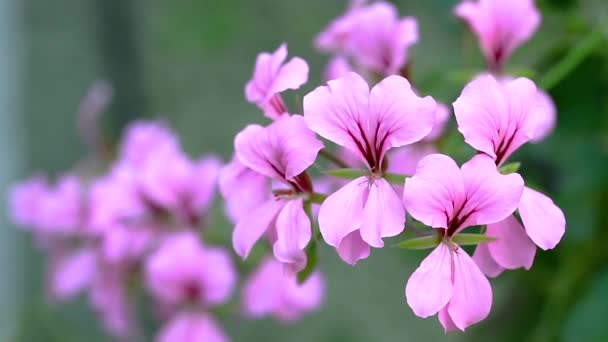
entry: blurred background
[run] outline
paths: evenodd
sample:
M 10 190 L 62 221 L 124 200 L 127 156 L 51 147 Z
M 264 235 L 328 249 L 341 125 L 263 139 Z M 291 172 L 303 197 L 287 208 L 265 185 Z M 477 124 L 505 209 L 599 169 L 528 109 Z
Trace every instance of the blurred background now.
M 233 135 L 250 122 L 266 122 L 257 108 L 245 102 L 242 88 L 252 73 L 255 57 L 261 51 L 273 51 L 282 42 L 288 42 L 290 54 L 305 58 L 311 66 L 310 81 L 297 95 L 302 96 L 318 85 L 326 58 L 312 49 L 312 37 L 347 7 L 346 1 L 306 0 L 197 0 L 185 1 L 137 0 L 0 0 L 0 189 L 42 170 L 54 176 L 73 167 L 86 153 L 75 128 L 75 114 L 82 96 L 95 79 L 107 79 L 114 87 L 115 99 L 102 118 L 104 134 L 116 140 L 127 123 L 136 118 L 165 117 L 181 138 L 184 148 L 194 156 L 213 150 L 226 160 L 231 156 Z M 292 326 L 281 326 L 269 320 L 248 321 L 233 317 L 222 322 L 235 341 L 608 341 L 608 123 L 608 3 L 604 0 L 537 0 L 544 20 L 535 37 L 516 52 L 509 65 L 511 73 L 528 75 L 538 80 L 574 51 L 580 51 L 559 81 L 548 89 L 558 107 L 558 123 L 554 134 L 538 145 L 526 145 L 513 159 L 523 161 L 522 174 L 549 194 L 567 215 L 567 233 L 556 250 L 538 253 L 532 271 L 511 271 L 492 281 L 496 295 L 490 318 L 462 333 L 445 334 L 435 317 L 424 320 L 415 317 L 405 302 L 403 285 L 426 253 L 391 249 L 373 250 L 373 256 L 353 268 L 341 262 L 332 249 L 321 247 L 320 263 L 328 278 L 327 301 L 321 311 Z M 0 217 L 0 341 L 111 341 L 102 332 L 84 298 L 63 306 L 49 306 L 43 296 L 43 255 L 33 248 L 30 236 L 11 226 L 4 209 Z M 394 1 L 402 14 L 418 17 L 421 41 L 411 49 L 413 81 L 421 91 L 449 104 L 456 98 L 469 76 L 484 68 L 476 41 L 451 13 L 455 0 Z M 214 229 L 229 233 L 231 227 L 219 216 Z

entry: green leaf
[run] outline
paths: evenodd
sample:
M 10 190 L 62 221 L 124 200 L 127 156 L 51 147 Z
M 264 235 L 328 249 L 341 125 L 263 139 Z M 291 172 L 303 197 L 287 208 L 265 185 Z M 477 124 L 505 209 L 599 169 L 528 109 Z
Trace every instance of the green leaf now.
M 405 240 L 393 246 L 403 249 L 428 249 L 436 247 L 441 241 L 441 238 L 437 235 L 430 235 L 432 236 L 427 236 L 410 239 Z
M 466 233 L 460 233 L 452 237 L 453 242 L 459 245 L 478 245 L 476 244 L 491 242 L 497 240 L 493 237 L 489 236 L 480 234 Z
M 389 183 L 403 186 L 405 182 L 405 179 L 409 177 L 407 176 L 402 174 L 390 173 L 384 173 L 383 178 L 385 178 Z
M 365 170 L 357 169 L 343 168 L 345 169 L 339 169 L 329 170 L 325 171 L 325 173 L 339 178 L 348 179 L 355 179 L 368 174 L 369 172 Z
M 315 269 L 317 264 L 317 255 L 316 251 L 317 249 L 317 245 L 316 240 L 312 239 L 309 244 L 306 250 L 307 262 L 306 267 L 301 271 L 297 274 L 297 278 L 298 284 L 304 283 L 309 277 Z
M 503 165 L 499 168 L 499 172 L 505 175 L 513 173 L 516 173 L 519 169 L 521 165 L 521 163 L 519 162 L 514 162 Z

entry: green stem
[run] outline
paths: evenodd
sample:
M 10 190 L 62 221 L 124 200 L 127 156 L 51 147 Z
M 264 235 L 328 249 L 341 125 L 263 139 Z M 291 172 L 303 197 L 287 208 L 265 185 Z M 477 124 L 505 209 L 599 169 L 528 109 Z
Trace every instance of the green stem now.
M 318 193 L 311 193 L 309 199 L 310 202 L 313 203 L 320 204 L 329 196 L 324 194 Z
M 572 48 L 562 60 L 555 65 L 539 80 L 539 84 L 543 89 L 547 90 L 551 89 L 561 82 L 565 78 L 581 63 L 604 41 L 605 32 L 601 29 L 596 29 L 589 34 L 573 48 Z
M 323 157 L 329 161 L 342 168 L 349 168 L 349 165 L 340 158 L 325 148 L 324 148 L 319 151 L 319 155 Z

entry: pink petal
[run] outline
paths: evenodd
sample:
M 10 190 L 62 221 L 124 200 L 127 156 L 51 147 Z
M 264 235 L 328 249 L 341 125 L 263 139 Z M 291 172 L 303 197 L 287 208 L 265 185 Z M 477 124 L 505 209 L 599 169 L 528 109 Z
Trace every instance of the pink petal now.
M 448 307 L 448 312 L 455 326 L 459 329 L 463 331 L 469 326 L 479 322 L 488 316 L 492 305 L 492 289 L 488 280 L 481 271 L 470 256 L 461 248 L 460 248 L 452 254 L 453 258 L 453 289 L 451 298 Z
M 157 338 L 157 342 L 228 342 L 230 339 L 214 319 L 206 313 L 185 311 L 178 314 L 162 327 Z
M 283 293 L 282 300 L 275 315 L 281 321 L 291 322 L 300 319 L 303 314 L 314 311 L 322 305 L 325 295 L 325 280 L 323 276 L 319 271 L 315 271 L 304 283 L 298 284 L 295 278 L 284 278 Z
M 261 174 L 280 180 L 290 180 L 304 171 L 313 164 L 319 151 L 324 146 L 316 137 L 314 133 L 308 129 L 302 117 L 298 115 L 284 116 L 265 128 L 257 125 L 249 125 L 235 137 L 235 152 L 241 162 L 246 166 Z
M 526 269 L 530 269 L 534 260 L 536 247 L 527 235 L 524 229 L 514 216 L 510 215 L 504 220 L 497 223 L 488 225 L 486 234 L 498 239 L 487 244 L 490 253 L 496 262 L 504 268 L 510 269 L 514 269 L 522 267 Z
M 243 258 L 247 257 L 253 246 L 257 241 L 267 230 L 285 204 L 285 202 L 280 200 L 276 200 L 273 198 L 264 203 L 264 204 L 240 219 L 234 229 L 232 239 L 234 249 L 237 254 Z
M 262 52 L 257 56 L 253 75 L 251 80 L 246 84 L 245 93 L 247 101 L 258 104 L 261 104 L 272 96 L 268 96 L 268 91 L 272 86 L 276 75 L 281 65 L 287 57 L 287 45 L 283 42 L 274 53 Z
M 96 256 L 94 251 L 90 249 L 83 249 L 68 255 L 63 256 L 54 266 L 52 270 L 52 289 L 53 295 L 56 299 L 61 301 L 66 300 L 72 297 L 89 286 L 93 280 L 96 268 Z
M 410 277 L 405 288 L 405 293 L 408 304 L 417 316 L 424 318 L 434 315 L 447 305 L 450 300 L 453 291 L 452 280 L 452 258 L 450 249 L 445 243 L 440 243 L 423 261 Z
M 212 203 L 221 165 L 221 161 L 215 156 L 205 156 L 196 163 L 193 174 L 194 176 L 194 180 L 191 184 L 192 205 L 194 210 L 198 213 L 198 212 L 207 210 Z
M 502 175 L 497 169 L 492 159 L 486 155 L 478 154 L 469 161 L 461 166 L 462 173 L 467 199 L 458 219 L 463 219 L 462 223 L 458 229 L 460 230 L 470 226 L 490 224 L 498 222 L 504 219 L 515 211 L 521 197 L 524 182 L 520 175 L 515 173 L 506 175 Z
M 566 221 L 562 210 L 547 196 L 530 188 L 525 187 L 518 208 L 522 221 L 528 235 L 536 245 L 545 250 L 552 249 L 559 243 L 565 232 Z
M 289 264 L 289 269 L 295 273 L 300 271 L 306 266 L 307 258 L 304 251 L 311 238 L 311 222 L 303 207 L 303 199 L 297 199 L 288 201 L 278 215 L 276 222 L 277 239 L 273 246 L 273 251 L 276 258 L 284 264 Z
M 442 135 L 449 120 L 451 115 L 451 112 L 449 107 L 442 103 L 437 103 L 435 115 L 435 122 L 432 129 L 431 133 L 425 137 L 424 141 L 432 141 L 438 139 Z
M 320 86 L 305 96 L 303 101 L 304 115 L 307 124 L 314 132 L 335 143 L 348 149 L 359 156 L 365 162 L 365 158 L 356 144 L 365 140 L 363 136 L 370 132 L 364 131 L 367 127 L 363 125 L 367 120 L 368 112 L 369 90 L 367 82 L 358 74 L 351 72 L 343 77 L 327 82 L 327 86 Z
M 371 250 L 370 245 L 363 240 L 359 230 L 355 230 L 348 234 L 341 240 L 336 248 L 338 254 L 342 260 L 352 266 L 354 266 L 358 261 L 369 257 Z
M 363 195 L 366 190 L 367 182 L 367 177 L 360 177 L 350 182 L 328 197 L 322 204 L 320 208 L 318 220 L 321 233 L 325 241 L 331 246 L 338 247 L 343 239 L 350 233 L 360 228 L 363 221 Z
M 490 252 L 486 243 L 477 245 L 477 246 L 473 255 L 473 259 L 475 262 L 486 276 L 494 278 L 501 274 L 505 269 L 498 264 L 497 264 Z
M 447 306 L 446 306 L 439 311 L 438 316 L 440 323 L 444 328 L 444 332 L 447 333 L 451 331 L 459 330 L 458 329 L 458 328 L 454 323 L 448 311 Z
M 499 146 L 502 138 L 498 133 L 507 129 L 503 126 L 507 121 L 508 105 L 507 101 L 504 97 L 501 86 L 495 78 L 489 75 L 482 75 L 466 85 L 460 96 L 453 104 L 455 117 L 458 125 L 458 129 L 463 135 L 467 143 L 477 150 L 496 158 L 496 153 L 495 148 Z
M 326 82 L 339 78 L 344 76 L 353 70 L 347 59 L 344 56 L 338 55 L 333 57 L 332 57 L 326 66 L 323 73 L 323 81 Z
M 264 176 L 246 167 L 234 156 L 228 164 L 221 168 L 219 175 L 219 189 L 225 201 L 227 214 L 232 222 L 237 222 L 242 217 L 253 210 L 264 202 L 270 193 L 269 183 Z
M 407 210 L 415 219 L 421 221 L 427 226 L 447 228 L 448 223 L 457 209 L 461 206 L 464 201 L 464 192 L 463 183 L 460 170 L 456 164 L 450 157 L 439 154 L 433 154 L 426 157 L 419 162 L 417 168 L 416 173 L 413 177 L 406 179 L 404 190 L 404 203 Z
M 306 83 L 308 79 L 309 67 L 305 60 L 299 57 L 295 57 L 281 67 L 275 77 L 273 84 L 269 90 L 269 94 L 273 94 L 280 93 L 286 90 L 290 89 L 294 90 Z
M 279 304 L 280 298 L 280 292 L 283 274 L 283 268 L 281 264 L 272 258 L 265 258 L 253 272 L 246 281 L 243 290 L 243 311 L 248 317 L 257 318 L 270 314 Z
M 237 280 L 237 273 L 229 253 L 222 248 L 217 247 L 205 249 L 199 266 L 202 271 L 204 287 L 202 298 L 205 305 L 218 305 L 224 303 L 229 300 L 235 287 Z
M 538 125 L 532 139 L 533 142 L 538 142 L 542 140 L 550 134 L 554 130 L 556 123 L 557 116 L 555 104 L 549 94 L 539 89 L 537 95 L 538 99 L 537 106 L 540 107 L 537 112 L 541 117 L 538 121 Z
M 419 141 L 430 133 L 435 122 L 436 102 L 429 96 L 422 98 L 418 97 L 411 88 L 410 84 L 405 78 L 398 76 L 389 76 L 372 88 L 369 99 L 371 126 L 380 141 L 376 140 L 376 150 L 380 152 L 379 161 L 389 148 L 404 146 Z
M 419 162 L 426 156 L 437 153 L 437 151 L 433 145 L 424 143 L 419 143 L 415 144 L 409 145 L 395 149 L 389 153 L 389 163 L 388 172 L 397 173 L 413 176 L 416 172 L 416 168 Z
M 405 211 L 402 202 L 390 184 L 385 179 L 381 178 L 374 181 L 369 187 L 369 193 L 363 211 L 363 223 L 360 231 L 362 239 L 372 247 L 381 248 L 384 246 L 382 238 L 395 236 L 401 233 L 405 227 Z
M 516 149 L 533 138 L 539 126 L 539 122 L 544 116 L 543 110 L 538 104 L 537 89 L 534 83 L 528 79 L 522 78 L 511 80 L 498 81 L 492 75 L 483 75 L 476 78 L 466 86 L 461 95 L 454 103 L 454 108 L 459 131 L 464 135 L 466 142 L 474 148 L 491 156 L 501 165 Z

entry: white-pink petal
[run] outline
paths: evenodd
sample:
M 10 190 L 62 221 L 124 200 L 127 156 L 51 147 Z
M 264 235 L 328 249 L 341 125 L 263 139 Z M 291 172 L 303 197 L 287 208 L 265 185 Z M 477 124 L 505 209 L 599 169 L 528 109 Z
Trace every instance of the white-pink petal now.
M 424 318 L 431 316 L 437 313 L 448 304 L 453 293 L 452 274 L 452 259 L 450 247 L 443 243 L 440 243 L 422 262 L 409 279 L 406 286 L 405 291 L 407 302 L 417 316 Z
M 237 254 L 243 258 L 247 257 L 253 246 L 262 236 L 267 230 L 285 204 L 285 201 L 279 200 L 272 198 L 267 201 L 261 206 L 252 211 L 247 215 L 242 217 L 234 228 L 232 239 L 234 249 Z
M 545 250 L 552 249 L 559 243 L 565 232 L 566 222 L 565 217 L 561 209 L 547 196 L 530 188 L 525 187 L 518 208 L 521 219 L 528 235 L 536 245 Z
M 383 177 L 374 181 L 369 185 L 369 193 L 363 209 L 363 222 L 360 230 L 362 239 L 372 247 L 381 248 L 384 246 L 382 238 L 395 236 L 401 233 L 405 227 L 405 210 L 401 200 L 392 187 Z

